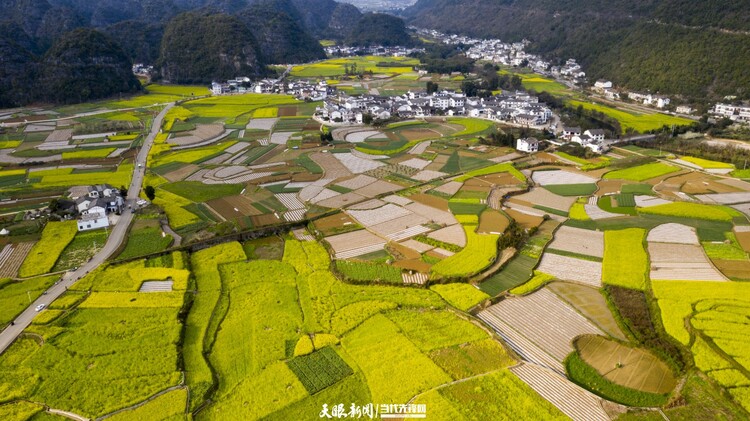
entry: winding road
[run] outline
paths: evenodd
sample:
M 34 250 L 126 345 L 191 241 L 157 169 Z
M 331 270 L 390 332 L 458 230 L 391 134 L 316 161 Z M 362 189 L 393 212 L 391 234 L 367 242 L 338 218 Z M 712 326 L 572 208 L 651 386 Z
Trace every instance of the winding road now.
M 132 208 L 134 208 L 142 187 L 148 155 L 156 136 L 159 132 L 166 114 L 175 104 L 170 102 L 154 119 L 151 130 L 144 142 L 136 158 L 131 182 L 125 202 L 126 206 L 120 217 L 118 222 L 112 230 L 103 248 L 87 262 L 76 270 L 64 274 L 58 281 L 36 300 L 32 303 L 15 319 L 14 324 L 6 327 L 0 334 L 0 353 L 4 352 L 31 322 L 37 313 L 35 309 L 40 304 L 48 305 L 60 296 L 71 286 L 80 279 L 103 263 L 118 249 L 125 238 L 133 218 Z

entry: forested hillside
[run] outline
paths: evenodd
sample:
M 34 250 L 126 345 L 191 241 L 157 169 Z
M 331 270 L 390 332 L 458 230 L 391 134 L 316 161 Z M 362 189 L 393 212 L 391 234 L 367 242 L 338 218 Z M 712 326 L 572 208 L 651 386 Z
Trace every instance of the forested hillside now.
M 749 96 L 750 85 L 750 32 L 750 9 L 747 2 L 670 0 L 605 1 L 559 0 L 421 0 L 404 13 L 408 21 L 417 26 L 484 37 L 497 37 L 511 42 L 527 38 L 533 42 L 531 50 L 559 60 L 575 57 L 584 65 L 591 79 L 603 77 L 633 89 L 649 90 L 701 98 L 706 96 L 716 98 L 726 95 Z
M 330 0 L 0 0 L 0 90 L 0 107 L 19 106 L 33 101 L 54 102 L 85 101 L 131 90 L 133 78 L 130 74 L 112 80 L 122 72 L 106 73 L 80 62 L 61 66 L 73 73 L 67 74 L 59 69 L 47 68 L 49 61 L 45 55 L 52 46 L 76 28 L 91 28 L 106 35 L 105 47 L 116 47 L 125 59 L 124 64 L 140 63 L 155 64 L 164 79 L 180 83 L 206 83 L 242 75 L 248 76 L 267 74 L 266 64 L 300 63 L 324 58 L 325 54 L 318 40 L 329 39 L 360 45 L 377 44 L 392 45 L 412 43 L 401 18 L 384 15 L 362 14 L 355 6 Z M 69 98 L 58 89 L 52 92 L 39 89 L 38 78 L 44 78 L 46 86 L 63 86 L 70 75 L 77 76 L 75 97 Z M 87 51 L 88 47 L 66 42 L 65 46 L 75 52 Z M 59 63 L 70 55 L 58 49 Z M 115 90 L 101 89 L 100 82 L 105 82 Z
M 259 75 L 265 71 L 260 55 L 259 47 L 248 27 L 237 17 L 224 14 L 205 15 L 188 11 L 171 20 L 166 29 L 161 44 L 161 54 L 158 64 L 165 79 L 173 83 L 209 83 L 213 80 L 225 80 L 240 75 Z

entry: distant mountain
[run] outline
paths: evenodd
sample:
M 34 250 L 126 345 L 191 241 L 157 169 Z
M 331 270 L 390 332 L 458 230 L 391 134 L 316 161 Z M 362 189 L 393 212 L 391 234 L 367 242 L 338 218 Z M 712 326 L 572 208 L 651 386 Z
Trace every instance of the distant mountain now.
M 40 64 L 38 81 L 41 99 L 57 103 L 67 103 L 80 102 L 94 98 L 103 98 L 123 92 L 135 92 L 141 89 L 140 83 L 132 73 L 131 62 L 120 47 L 108 37 L 96 30 L 80 28 L 70 32 L 61 37 L 45 54 Z
M 482 37 L 495 37 L 510 41 L 517 41 L 526 38 L 532 41 L 531 50 L 558 60 L 575 57 L 583 64 L 592 79 L 607 78 L 619 85 L 638 90 L 648 90 L 699 98 L 729 95 L 750 96 L 750 9 L 746 1 L 636 0 L 421 0 L 403 13 L 406 18 L 413 25 Z
M 95 99 L 108 92 L 90 77 L 82 78 L 83 82 L 74 84 L 78 97 L 64 98 L 55 93 L 34 96 L 31 92 L 40 90 L 32 82 L 41 76 L 51 81 L 78 74 L 82 75 L 101 70 L 88 66 L 80 55 L 78 62 L 58 72 L 48 68 L 49 63 L 88 51 L 99 54 L 88 45 L 92 33 L 76 32 L 79 28 L 96 28 L 98 36 L 105 34 L 103 48 L 112 50 L 111 63 L 119 62 L 119 54 L 124 53 L 127 63 L 139 62 L 158 65 L 164 79 L 180 83 L 205 83 L 241 75 L 260 75 L 266 73 L 266 64 L 303 62 L 325 58 L 324 52 L 317 39 L 332 39 L 357 45 L 378 44 L 390 45 L 411 43 L 402 20 L 392 16 L 361 13 L 355 6 L 330 0 L 0 0 L 0 47 L 4 53 L 0 58 L 0 89 L 0 106 L 25 104 L 32 100 L 64 101 Z M 125 75 L 111 67 L 100 76 L 118 93 L 132 90 L 132 75 Z M 53 45 L 57 48 L 52 56 L 48 55 Z M 88 88 L 80 83 L 91 83 Z M 119 74 L 123 79 L 113 80 Z
M 265 73 L 265 67 L 260 55 L 259 46 L 251 31 L 238 17 L 225 14 L 207 15 L 195 12 L 186 12 L 172 19 L 165 29 L 161 44 L 161 54 L 158 62 L 163 78 L 173 83 L 209 83 L 214 80 L 226 80 L 240 75 L 247 76 L 259 75 Z
M 414 41 L 407 31 L 403 20 L 395 16 L 379 13 L 368 13 L 362 17 L 349 35 L 346 40 L 348 44 L 356 46 L 380 45 L 389 46 L 410 46 L 414 44 Z
M 299 21 L 291 16 L 289 10 L 294 8 L 285 0 L 268 0 L 250 6 L 237 13 L 237 17 L 245 23 L 258 41 L 261 54 L 268 63 L 298 63 L 316 60 L 325 58 L 325 54 L 319 42 L 302 27 Z
M 142 21 L 130 20 L 126 20 L 103 28 L 104 32 L 121 45 L 126 54 L 130 57 L 133 62 L 140 63 L 154 63 L 159 59 L 161 41 L 164 33 L 165 23 L 147 23 Z

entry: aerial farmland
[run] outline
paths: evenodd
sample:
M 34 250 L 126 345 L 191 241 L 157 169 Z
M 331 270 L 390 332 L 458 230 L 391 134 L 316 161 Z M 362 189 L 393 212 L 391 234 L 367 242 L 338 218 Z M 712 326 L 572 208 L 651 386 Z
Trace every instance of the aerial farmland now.
M 29 325 L 0 351 L 0 420 L 43 419 L 60 410 L 80 419 L 228 419 L 315 419 L 325 404 L 425 404 L 428 419 L 505 419 L 524 413 L 528 419 L 633 419 L 746 418 L 750 409 L 750 185 L 732 165 L 689 156 L 663 156 L 645 149 L 615 146 L 608 155 L 573 159 L 552 149 L 531 154 L 487 141 L 492 135 L 540 136 L 545 134 L 466 116 L 438 116 L 366 125 L 330 124 L 314 116 L 319 103 L 280 94 L 211 95 L 206 88 L 152 85 L 141 95 L 121 100 L 56 108 L 18 110 L 0 130 L 0 186 L 3 232 L 0 244 L 0 326 L 9 330 L 30 304 L 45 301 Z M 111 213 L 105 229 L 84 230 L 73 209 L 98 185 L 109 185 L 131 204 Z M 345 90 L 406 90 L 415 87 L 411 60 L 396 60 L 383 72 L 370 57 L 361 57 L 357 64 L 384 73 L 364 87 L 357 81 L 335 81 Z M 290 76 L 328 79 L 345 76 L 343 59 L 293 67 Z M 111 253 L 104 264 L 68 279 L 104 250 Z M 125 216 L 132 216 L 117 247 L 107 250 Z M 44 298 L 60 281 L 68 288 L 55 300 Z M 129 187 L 141 170 L 143 186 Z

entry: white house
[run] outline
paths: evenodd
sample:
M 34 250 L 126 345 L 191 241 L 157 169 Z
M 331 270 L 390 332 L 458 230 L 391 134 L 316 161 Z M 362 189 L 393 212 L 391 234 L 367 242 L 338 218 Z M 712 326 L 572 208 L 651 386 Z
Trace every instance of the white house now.
M 535 138 L 531 137 L 529 138 L 518 138 L 517 143 L 516 149 L 520 151 L 530 153 L 539 151 L 539 141 Z
M 684 114 L 688 115 L 692 114 L 695 110 L 691 107 L 686 105 L 681 105 L 676 107 L 676 112 L 679 114 Z
M 107 227 L 109 226 L 109 221 L 105 213 L 101 212 L 102 213 L 88 213 L 80 217 L 77 221 L 78 231 L 84 231 Z
M 609 89 L 611 89 L 613 86 L 612 82 L 600 79 L 595 82 L 594 87 L 600 90 Z
M 585 135 L 589 136 L 592 140 L 600 142 L 605 140 L 605 131 L 601 129 L 589 129 L 584 132 Z
M 562 136 L 567 139 L 571 139 L 573 136 L 577 136 L 581 135 L 582 132 L 580 127 L 569 127 L 563 126 L 563 134 Z

